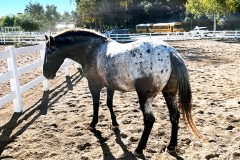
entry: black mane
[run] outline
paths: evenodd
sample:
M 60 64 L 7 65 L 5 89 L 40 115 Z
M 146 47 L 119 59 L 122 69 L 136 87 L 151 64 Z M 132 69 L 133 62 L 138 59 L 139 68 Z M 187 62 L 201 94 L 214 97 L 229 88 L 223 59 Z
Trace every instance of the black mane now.
M 88 38 L 90 37 L 95 38 L 99 38 L 104 40 L 105 42 L 108 38 L 106 36 L 102 35 L 95 31 L 87 29 L 71 29 L 69 30 L 65 30 L 61 32 L 55 36 L 54 37 L 55 40 L 59 43 L 69 41 L 76 42 L 86 37 Z

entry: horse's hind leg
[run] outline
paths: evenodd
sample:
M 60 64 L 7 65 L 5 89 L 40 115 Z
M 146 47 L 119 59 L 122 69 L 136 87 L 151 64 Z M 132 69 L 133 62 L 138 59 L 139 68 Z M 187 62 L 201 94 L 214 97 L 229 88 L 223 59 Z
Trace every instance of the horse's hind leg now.
M 176 102 L 176 92 L 163 92 L 163 95 L 166 101 L 170 116 L 170 120 L 172 125 L 171 138 L 170 142 L 167 148 L 167 150 L 168 152 L 175 151 L 175 147 L 177 146 L 178 128 L 180 114 L 178 110 L 178 108 Z
M 109 88 L 107 88 L 107 105 L 109 109 L 111 116 L 113 128 L 117 128 L 119 125 L 116 120 L 116 116 L 113 110 L 113 100 L 114 90 L 113 90 Z

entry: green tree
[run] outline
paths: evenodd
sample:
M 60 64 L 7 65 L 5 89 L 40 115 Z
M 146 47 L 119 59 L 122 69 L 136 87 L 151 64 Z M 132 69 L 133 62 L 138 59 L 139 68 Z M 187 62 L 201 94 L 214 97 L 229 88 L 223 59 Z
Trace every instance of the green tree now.
M 49 20 L 48 21 L 46 14 L 45 16 L 45 11 L 43 6 L 40 3 L 36 2 L 35 3 L 29 2 L 30 3 L 26 6 L 25 11 L 25 13 L 27 17 L 30 16 L 32 17 L 30 18 L 36 22 L 39 22 L 40 24 L 40 28 L 37 30 L 35 31 L 46 31 L 51 29 L 51 24 Z
M 6 15 L 8 16 L 4 17 L 3 22 L 2 20 L 1 26 L 5 27 L 3 26 L 7 27 L 5 26 L 9 27 L 13 27 L 15 22 L 16 17 L 14 16 L 16 15 Z
M 231 12 L 235 12 L 237 8 L 240 4 L 240 0 L 187 0 L 186 7 L 187 10 L 191 13 L 195 15 L 195 17 L 205 15 L 209 17 L 209 18 L 213 18 L 214 22 L 214 26 L 213 29 L 215 32 L 216 28 L 216 19 L 220 17 L 221 15 L 225 15 L 231 13 Z
M 127 14 L 122 13 L 127 11 L 127 4 L 131 2 L 131 0 L 115 0 L 111 1 L 103 0 L 87 0 L 89 1 L 83 0 L 76 0 L 77 6 L 77 11 L 79 18 L 80 23 L 82 23 L 82 26 L 87 23 L 97 30 L 100 28 L 100 31 L 106 22 L 107 24 L 110 20 L 111 21 L 113 25 L 114 22 L 116 26 L 118 26 L 117 22 L 123 22 L 127 18 Z
M 123 27 L 127 26 L 132 28 L 138 23 L 153 23 L 173 21 L 179 21 L 180 19 L 184 19 L 185 7 L 186 0 L 148 0 L 150 1 L 144 0 L 111 0 L 113 1 L 105 0 L 74 0 L 77 4 L 78 21 L 81 25 L 79 26 L 83 26 L 86 24 L 90 24 L 93 28 L 98 29 L 98 27 L 103 28 L 110 26 Z
M 34 17 L 40 17 L 44 15 L 44 8 L 40 3 L 36 2 L 35 3 L 29 2 L 28 6 L 27 4 L 24 12 L 29 14 Z
M 55 30 L 56 23 L 60 21 L 60 14 L 61 13 L 57 12 L 57 6 L 53 5 L 47 5 L 46 7 L 46 11 L 45 13 L 46 17 L 50 23 L 51 25 L 51 30 Z
M 37 31 L 41 30 L 41 21 L 38 20 L 34 18 L 29 14 L 21 14 L 23 15 L 19 15 L 16 19 L 16 25 L 20 26 L 20 27 L 26 31 L 32 32 L 33 31 Z

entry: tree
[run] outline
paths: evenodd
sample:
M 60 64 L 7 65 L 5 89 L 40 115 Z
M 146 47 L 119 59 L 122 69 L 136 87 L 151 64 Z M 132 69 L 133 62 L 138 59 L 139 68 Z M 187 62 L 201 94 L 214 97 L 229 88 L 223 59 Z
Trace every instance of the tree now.
M 39 19 L 43 17 L 44 15 L 44 8 L 40 3 L 36 2 L 35 3 L 29 2 L 28 6 L 27 4 L 24 12 L 29 14 L 33 17 L 37 19 Z
M 111 1 L 105 0 L 87 0 L 89 1 L 83 0 L 76 0 L 77 6 L 77 12 L 79 16 L 79 20 L 82 24 L 82 25 L 87 23 L 91 25 L 92 27 L 94 23 L 94 26 L 95 30 L 99 30 L 98 29 L 102 30 L 103 24 L 108 21 L 115 22 L 115 25 L 118 26 L 118 22 L 123 22 L 127 18 L 126 14 L 123 14 L 123 12 L 126 12 L 127 8 L 127 4 L 131 2 L 131 0 L 115 0 Z
M 6 27 L 13 27 L 15 22 L 16 17 L 13 15 L 6 15 L 8 16 L 4 17 L 3 22 L 2 20 L 1 26 Z
M 29 2 L 30 3 L 26 6 L 25 10 L 26 18 L 29 20 L 30 19 L 34 21 L 35 22 L 39 22 L 40 28 L 37 30 L 35 31 L 46 31 L 50 29 L 51 29 L 51 24 L 49 20 L 48 20 L 46 15 L 45 14 L 44 8 L 40 3 L 36 2 L 35 3 Z M 26 22 L 28 22 L 27 20 Z
M 187 0 L 186 7 L 186 8 L 190 13 L 195 14 L 195 18 L 197 16 L 205 15 L 209 17 L 214 19 L 214 25 L 213 29 L 215 32 L 216 28 L 216 19 L 220 17 L 220 15 L 225 15 L 230 13 L 236 11 L 237 7 L 240 5 L 240 1 L 238 0 Z
M 16 25 L 20 26 L 20 27 L 26 31 L 32 32 L 33 31 L 37 31 L 41 30 L 41 21 L 35 19 L 29 14 L 21 14 L 23 15 L 19 15 L 16 19 Z
M 77 4 L 77 12 L 79 17 L 77 22 L 83 24 L 80 26 L 87 24 L 94 25 L 96 30 L 98 27 L 103 28 L 110 26 L 112 27 L 114 26 L 119 27 L 132 26 L 138 23 L 152 23 L 174 21 L 180 21 L 182 15 L 184 16 L 185 9 L 184 5 L 186 2 L 186 0 L 148 0 L 150 1 L 144 0 L 111 0 L 113 1 L 105 0 L 74 0 Z
M 46 11 L 45 13 L 46 17 L 50 23 L 51 25 L 51 30 L 54 30 L 57 22 L 59 22 L 60 18 L 60 14 L 61 13 L 57 12 L 57 6 L 53 5 L 47 5 L 46 7 Z

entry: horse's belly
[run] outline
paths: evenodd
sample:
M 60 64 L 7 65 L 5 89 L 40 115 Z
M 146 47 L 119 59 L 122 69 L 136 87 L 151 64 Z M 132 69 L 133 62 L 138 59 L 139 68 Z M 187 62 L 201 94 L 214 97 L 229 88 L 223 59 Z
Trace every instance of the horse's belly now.
M 121 69 L 117 69 L 116 71 L 115 69 L 115 72 L 108 73 L 108 71 L 105 75 L 105 78 L 106 86 L 115 90 L 121 91 L 124 92 L 130 92 L 135 90 L 134 85 L 131 80 L 129 76 L 127 75 L 126 71 L 121 71 Z M 118 71 L 120 70 L 120 72 Z

